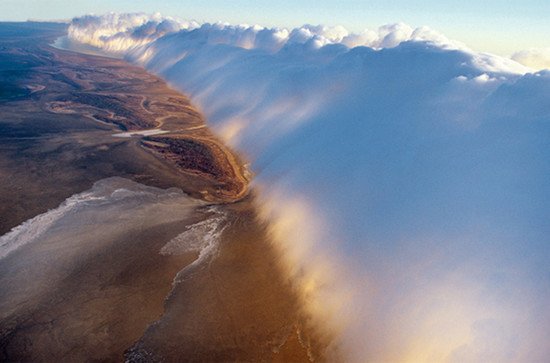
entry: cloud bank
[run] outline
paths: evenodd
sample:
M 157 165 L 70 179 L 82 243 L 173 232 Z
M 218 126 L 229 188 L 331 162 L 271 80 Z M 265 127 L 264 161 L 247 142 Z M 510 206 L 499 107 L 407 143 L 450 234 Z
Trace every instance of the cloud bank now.
M 126 52 L 131 49 L 152 42 L 168 33 L 172 33 L 181 30 L 191 31 L 196 30 L 201 33 L 206 33 L 205 41 L 212 44 L 225 44 L 249 49 L 256 48 L 274 51 L 280 50 L 285 44 L 303 44 L 307 43 L 311 46 L 317 48 L 330 44 L 341 44 L 351 48 L 357 46 L 367 46 L 375 49 L 394 47 L 405 41 L 428 41 L 444 47 L 455 48 L 464 48 L 465 46 L 458 42 L 449 40 L 443 35 L 427 27 L 413 28 L 403 23 L 390 24 L 382 26 L 375 30 L 366 29 L 360 33 L 351 33 L 342 26 L 331 27 L 320 25 L 316 26 L 308 25 L 293 29 L 279 28 L 267 28 L 257 25 L 232 25 L 227 23 L 201 24 L 195 21 L 186 21 L 169 17 L 164 17 L 159 14 L 120 14 L 113 13 L 100 16 L 89 15 L 74 19 L 71 23 L 69 30 L 69 36 L 84 43 L 96 46 L 108 51 L 117 52 Z
M 109 15 L 75 19 L 69 29 L 70 38 L 116 53 L 164 77 L 170 84 L 189 94 L 218 133 L 248 157 L 257 176 L 262 215 L 272 221 L 272 235 L 287 259 L 288 270 L 300 287 L 310 313 L 338 337 L 335 342 L 346 354 L 346 361 L 411 361 L 486 362 L 541 361 L 550 354 L 546 339 L 549 333 L 550 317 L 546 304 L 550 296 L 550 249 L 547 243 L 550 188 L 546 179 L 550 172 L 550 97 L 550 71 L 535 72 L 507 58 L 474 52 L 430 29 L 395 24 L 353 35 L 341 27 L 305 26 L 291 30 L 285 29 L 175 21 L 172 33 L 157 30 L 165 18 L 136 15 Z
M 136 47 L 147 44 L 161 37 L 166 34 L 175 32 L 184 29 L 193 29 L 199 25 L 194 22 L 188 22 L 178 21 L 169 17 L 164 17 L 159 14 L 148 15 L 146 14 L 119 14 L 112 13 L 102 16 L 97 16 L 89 15 L 73 19 L 69 28 L 69 36 L 86 44 L 111 52 L 123 52 Z
M 532 49 L 521 51 L 516 53 L 512 55 L 512 59 L 526 66 L 530 67 L 534 69 L 550 69 L 550 48 L 532 48 Z

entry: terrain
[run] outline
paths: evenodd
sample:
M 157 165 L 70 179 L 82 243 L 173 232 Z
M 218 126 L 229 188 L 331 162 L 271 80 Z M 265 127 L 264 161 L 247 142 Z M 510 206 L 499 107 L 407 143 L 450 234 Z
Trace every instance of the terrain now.
M 7 244 L 27 238 L 22 245 L 0 258 L 0 361 L 58 361 L 301 361 L 324 360 L 328 338 L 315 332 L 301 308 L 300 298 L 282 268 L 280 256 L 268 239 L 267 225 L 257 217 L 253 194 L 248 189 L 249 174 L 241 158 L 224 145 L 205 125 L 205 120 L 186 97 L 168 87 L 161 79 L 121 60 L 74 53 L 54 48 L 49 45 L 66 30 L 63 24 L 25 23 L 0 23 L 0 237 Z M 210 231 L 201 229 L 203 225 L 213 226 L 216 236 L 215 244 L 173 253 L 160 253 L 181 235 L 202 244 Z M 45 230 L 31 236 L 30 231 L 34 225 Z M 44 228 L 39 224 L 57 218 Z
M 17 208 L 27 210 L 14 213 L 0 223 L 0 234 L 32 216 L 58 205 L 60 199 L 90 187 L 93 181 L 108 176 L 130 176 L 135 180 L 163 187 L 176 186 L 195 196 L 214 201 L 234 201 L 245 195 L 247 184 L 243 168 L 235 155 L 222 145 L 206 127 L 201 116 L 190 104 L 187 98 L 169 88 L 158 78 L 120 60 L 78 54 L 56 49 L 47 44 L 62 32 L 49 25 L 44 26 L 50 31 L 32 31 L 38 24 L 25 26 L 16 23 L 3 32 L 0 69 L 0 102 L 2 115 L 1 132 L 3 156 L 0 162 L 3 189 L 18 189 L 13 183 L 22 184 L 22 180 L 12 174 L 23 168 L 13 165 L 27 163 L 21 178 L 29 176 L 23 197 L 15 193 L 2 192 L 1 208 Z M 160 138 L 153 136 L 118 138 L 109 137 L 115 132 L 146 130 L 160 128 L 167 132 Z M 37 205 L 32 199 L 32 187 L 40 194 L 45 183 L 55 186 L 51 204 Z M 135 163 L 144 157 L 148 162 Z M 55 169 L 63 169 L 63 173 L 54 173 Z

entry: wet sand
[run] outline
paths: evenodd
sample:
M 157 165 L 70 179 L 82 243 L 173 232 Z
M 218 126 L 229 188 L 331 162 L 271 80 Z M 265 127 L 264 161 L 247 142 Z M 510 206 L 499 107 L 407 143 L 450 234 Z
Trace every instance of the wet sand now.
M 70 224 L 50 230 L 48 236 L 27 244 L 0 260 L 0 361 L 174 361 L 275 361 L 284 362 L 323 361 L 326 342 L 309 327 L 296 293 L 280 266 L 280 258 L 271 245 L 264 226 L 256 220 L 253 195 L 247 195 L 247 175 L 238 156 L 225 147 L 204 125 L 204 120 L 184 96 L 168 88 L 163 81 L 123 61 L 57 50 L 46 45 L 64 32 L 64 26 L 48 24 L 0 24 L 0 75 L 3 87 L 0 94 L 0 235 L 41 213 L 57 207 L 69 196 L 89 190 L 96 181 L 115 176 L 163 189 L 177 187 L 200 202 L 187 213 L 165 213 L 158 217 L 133 211 L 123 214 L 124 226 L 117 220 L 80 225 L 79 221 L 100 219 L 101 211 L 76 220 L 77 228 Z M 227 215 L 226 225 L 214 254 L 200 264 L 188 268 L 198 257 L 197 251 L 174 255 L 159 254 L 164 245 L 191 225 L 208 217 L 204 204 L 218 204 Z M 112 137 L 114 133 L 154 128 L 168 130 L 167 134 L 122 138 Z

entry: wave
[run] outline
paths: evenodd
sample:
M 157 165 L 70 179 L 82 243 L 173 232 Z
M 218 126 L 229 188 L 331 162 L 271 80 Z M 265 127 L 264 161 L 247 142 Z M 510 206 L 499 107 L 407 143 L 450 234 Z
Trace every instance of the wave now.
M 302 291 L 306 307 L 321 325 L 337 335 L 336 343 L 347 353 L 346 361 L 540 361 L 550 354 L 546 341 L 550 320 L 545 304 L 550 296 L 550 248 L 543 242 L 550 231 L 548 224 L 550 188 L 545 178 L 550 172 L 549 126 L 550 112 L 550 71 L 535 72 L 509 59 L 475 51 L 432 30 L 397 24 L 355 35 L 340 27 L 308 26 L 292 29 L 172 21 L 168 32 L 161 16 L 113 15 L 76 18 L 69 28 L 69 38 L 118 54 L 158 74 L 175 87 L 187 93 L 203 111 L 214 130 L 251 160 L 263 216 L 270 220 L 273 239 L 287 259 L 287 270 Z

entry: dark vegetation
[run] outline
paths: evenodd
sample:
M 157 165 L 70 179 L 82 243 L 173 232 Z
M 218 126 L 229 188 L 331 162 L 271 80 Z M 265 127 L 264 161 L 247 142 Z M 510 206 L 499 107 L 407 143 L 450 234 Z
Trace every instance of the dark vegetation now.
M 145 137 L 143 141 L 154 141 L 155 143 L 146 143 L 147 146 L 162 154 L 170 154 L 174 162 L 179 166 L 190 171 L 195 171 L 208 174 L 217 179 L 223 178 L 226 174 L 220 164 L 217 162 L 215 157 L 207 146 L 197 141 L 191 139 L 162 137 Z M 160 145 L 156 143 L 162 143 Z

